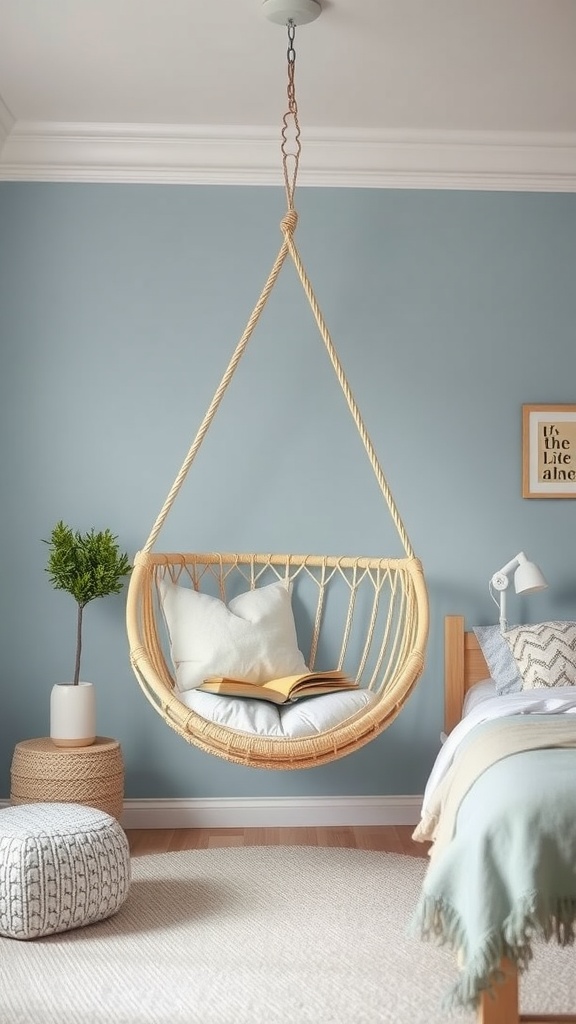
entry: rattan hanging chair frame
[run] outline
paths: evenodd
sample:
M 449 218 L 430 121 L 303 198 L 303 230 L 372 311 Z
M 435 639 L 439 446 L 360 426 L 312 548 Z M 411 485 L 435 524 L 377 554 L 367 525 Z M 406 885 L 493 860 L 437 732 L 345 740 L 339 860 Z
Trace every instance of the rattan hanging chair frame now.
M 374 739 L 395 720 L 423 672 L 429 625 L 428 597 L 421 562 L 416 557 L 341 364 L 293 238 L 297 221 L 294 196 L 300 151 L 300 134 L 294 88 L 294 26 L 289 25 L 288 74 L 288 108 L 282 130 L 283 165 L 288 209 L 281 223 L 283 242 L 264 287 L 184 461 L 142 550 L 136 556 L 128 587 L 126 620 L 132 668 L 145 695 L 166 723 L 188 742 L 228 761 L 254 767 L 283 770 L 313 767 L 346 756 Z M 156 553 L 152 550 L 247 346 L 288 255 L 294 265 L 337 378 L 405 552 L 404 558 L 343 557 L 322 555 L 207 553 Z M 162 579 L 185 581 L 197 591 L 209 580 L 224 601 L 233 575 L 239 573 L 252 589 L 271 576 L 296 586 L 303 577 L 315 584 L 317 593 L 307 665 L 314 670 L 329 589 L 337 580 L 349 591 L 340 649 L 331 668 L 343 667 L 356 617 L 365 616 L 364 645 L 356 651 L 353 673 L 358 682 L 373 694 L 372 703 L 333 727 L 301 738 L 280 738 L 244 732 L 205 719 L 178 699 L 175 678 L 159 623 L 158 581 Z M 371 593 L 371 607 L 358 612 L 360 586 Z M 295 152 L 289 153 L 288 127 L 293 124 Z M 377 624 L 381 624 L 380 636 L 375 635 Z

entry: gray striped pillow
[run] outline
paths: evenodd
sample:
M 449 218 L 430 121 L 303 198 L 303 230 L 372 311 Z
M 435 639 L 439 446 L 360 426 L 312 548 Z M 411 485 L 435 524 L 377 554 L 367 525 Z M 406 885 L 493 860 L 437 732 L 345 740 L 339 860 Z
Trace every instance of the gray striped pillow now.
M 568 621 L 551 621 L 542 623 L 514 627 L 504 632 L 504 637 L 509 646 L 523 681 L 523 690 L 542 688 L 550 688 L 576 685 L 576 622 Z

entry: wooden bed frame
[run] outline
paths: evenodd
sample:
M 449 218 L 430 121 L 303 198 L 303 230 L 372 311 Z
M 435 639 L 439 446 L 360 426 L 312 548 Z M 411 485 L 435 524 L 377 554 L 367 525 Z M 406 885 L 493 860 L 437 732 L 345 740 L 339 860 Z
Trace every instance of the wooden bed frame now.
M 445 732 L 449 733 L 461 719 L 465 693 L 476 683 L 491 676 L 474 633 L 465 629 L 463 616 L 450 615 L 445 618 Z M 518 1024 L 525 1021 L 534 1024 L 576 1024 L 576 1015 L 521 1015 L 519 1011 L 519 978 L 516 966 L 508 961 L 503 961 L 501 966 L 506 978 L 504 982 L 496 986 L 492 994 L 482 993 L 476 1024 Z

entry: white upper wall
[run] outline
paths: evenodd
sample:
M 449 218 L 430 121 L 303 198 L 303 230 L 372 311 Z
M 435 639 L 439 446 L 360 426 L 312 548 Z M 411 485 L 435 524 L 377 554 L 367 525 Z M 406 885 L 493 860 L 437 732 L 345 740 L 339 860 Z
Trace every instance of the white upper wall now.
M 332 0 L 324 0 L 320 19 L 296 30 L 296 91 L 306 149 L 302 169 L 302 183 L 410 187 L 529 188 L 573 190 L 576 173 L 576 2 L 570 0 Z M 22 0 L 2 0 L 0 7 L 0 177 L 6 179 L 278 182 L 278 132 L 286 101 L 286 29 L 267 20 L 258 0 Z
M 296 29 L 297 89 L 303 119 L 314 128 L 440 131 L 576 132 L 576 4 L 571 0 L 383 0 L 324 0 L 322 15 L 316 22 Z M 17 121 L 153 123 L 200 125 L 275 125 L 284 108 L 286 31 L 266 19 L 258 0 L 85 0 L 2 0 L 0 7 L 0 96 Z

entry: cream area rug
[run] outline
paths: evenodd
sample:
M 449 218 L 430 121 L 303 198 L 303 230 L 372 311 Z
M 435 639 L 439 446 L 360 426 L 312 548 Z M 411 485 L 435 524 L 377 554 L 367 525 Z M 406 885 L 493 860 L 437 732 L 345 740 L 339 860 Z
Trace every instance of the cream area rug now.
M 132 883 L 127 901 L 114 918 L 78 930 L 29 942 L 0 938 L 0 1024 L 447 1024 L 441 1001 L 456 974 L 455 959 L 449 951 L 425 944 L 408 933 L 427 861 L 397 855 L 345 849 L 277 846 L 223 848 L 139 857 L 132 860 Z M 574 1010 L 576 987 L 576 956 L 573 951 L 541 946 L 522 988 L 524 1012 L 560 1013 Z M 474 1014 L 453 1013 L 450 1020 L 474 1023 Z

